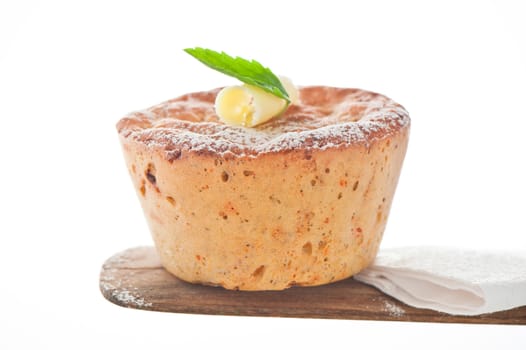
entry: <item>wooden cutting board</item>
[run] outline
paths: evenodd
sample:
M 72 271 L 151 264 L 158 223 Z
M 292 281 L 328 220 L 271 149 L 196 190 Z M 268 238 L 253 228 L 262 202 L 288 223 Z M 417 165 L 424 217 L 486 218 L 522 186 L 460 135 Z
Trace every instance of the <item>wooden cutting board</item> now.
M 497 324 L 526 324 L 526 306 L 511 310 L 478 316 L 454 316 L 430 310 L 410 307 L 384 294 L 375 288 L 357 281 L 352 278 L 331 284 L 317 287 L 295 287 L 282 291 L 245 292 L 241 291 L 231 291 L 216 287 L 190 284 L 178 279 L 163 269 L 153 247 L 137 247 L 119 253 L 111 257 L 103 264 L 100 276 L 100 288 L 105 298 L 118 305 L 125 307 L 145 310 L 180 313 L 255 316 L 375 320 L 462 323 Z

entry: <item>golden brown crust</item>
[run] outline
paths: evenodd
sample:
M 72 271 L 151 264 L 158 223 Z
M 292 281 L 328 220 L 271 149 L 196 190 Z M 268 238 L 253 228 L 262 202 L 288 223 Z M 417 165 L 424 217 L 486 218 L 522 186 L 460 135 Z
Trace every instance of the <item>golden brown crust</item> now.
M 295 285 L 310 286 L 328 283 L 346 278 L 362 270 L 374 259 L 384 231 L 407 145 L 409 133 L 409 118 L 404 108 L 384 96 L 359 90 L 322 87 L 300 88 L 300 105 L 290 107 L 286 114 L 254 129 L 226 126 L 219 122 L 213 110 L 213 103 L 217 90 L 186 95 L 124 118 L 117 124 L 127 165 L 164 267 L 178 277 L 189 282 L 217 285 L 230 289 L 253 290 L 280 290 Z
M 330 148 L 370 142 L 397 133 L 403 128 L 409 127 L 409 117 L 407 111 L 400 105 L 385 96 L 375 93 L 357 89 L 312 86 L 299 89 L 299 102 L 291 107 L 281 116 L 254 128 L 228 126 L 219 121 L 214 109 L 214 100 L 220 89 L 183 95 L 143 111 L 132 113 L 118 122 L 117 129 L 121 135 L 165 153 L 166 158 L 172 160 L 177 159 L 182 153 L 193 152 L 204 154 L 240 157 L 301 149 L 309 150 Z

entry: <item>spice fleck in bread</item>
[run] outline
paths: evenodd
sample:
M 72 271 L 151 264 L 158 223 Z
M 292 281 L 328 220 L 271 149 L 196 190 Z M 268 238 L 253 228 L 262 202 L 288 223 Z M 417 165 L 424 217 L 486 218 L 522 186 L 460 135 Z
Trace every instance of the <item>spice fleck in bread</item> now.
M 188 94 L 123 118 L 117 125 L 127 165 L 164 267 L 180 279 L 190 282 L 221 286 L 228 289 L 251 290 L 281 290 L 295 285 L 314 286 L 344 279 L 355 274 L 371 263 L 377 252 L 385 227 L 408 142 L 410 120 L 405 108 L 384 96 L 363 90 L 315 86 L 299 88 L 299 100 L 282 115 L 254 128 L 226 125 L 219 120 L 214 109 L 214 101 L 220 89 Z

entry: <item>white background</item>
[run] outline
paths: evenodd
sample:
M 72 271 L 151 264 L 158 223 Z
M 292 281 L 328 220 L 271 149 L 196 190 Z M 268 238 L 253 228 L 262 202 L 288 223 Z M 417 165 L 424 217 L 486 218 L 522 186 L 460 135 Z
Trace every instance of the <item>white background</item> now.
M 526 348 L 526 327 L 229 317 L 151 313 L 121 308 L 107 302 L 98 291 L 98 272 L 103 261 L 114 253 L 132 246 L 151 244 L 150 237 L 125 168 L 114 125 L 122 115 L 188 92 L 234 83 L 231 79 L 206 68 L 182 51 L 184 47 L 203 46 L 258 60 L 301 85 L 321 84 L 362 88 L 380 92 L 405 105 L 413 118 L 411 142 L 382 246 L 433 244 L 483 248 L 526 249 L 525 205 L 526 49 L 526 13 L 520 1 L 413 1 L 289 1 L 165 1 L 85 1 L 8 1 L 0 1 L 0 273 L 0 348 L 107 349 L 182 349 L 198 346 L 234 349 L 303 348 L 395 348 L 399 346 L 433 349 L 454 348 Z

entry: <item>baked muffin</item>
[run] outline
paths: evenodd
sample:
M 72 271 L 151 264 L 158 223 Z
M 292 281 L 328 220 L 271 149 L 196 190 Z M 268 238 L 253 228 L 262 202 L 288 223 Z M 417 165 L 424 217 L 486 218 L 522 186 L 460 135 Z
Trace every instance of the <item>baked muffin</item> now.
M 214 109 L 214 102 L 219 89 L 188 94 L 139 112 L 132 113 L 120 120 L 117 125 L 127 166 L 137 192 L 162 263 L 167 270 L 182 280 L 240 290 L 280 290 L 293 286 L 314 286 L 348 278 L 368 266 L 376 255 L 386 224 L 408 142 L 410 120 L 405 108 L 386 97 L 369 91 L 319 86 L 299 87 L 299 101 L 289 107 L 283 115 L 254 128 L 226 125 L 219 121 Z

